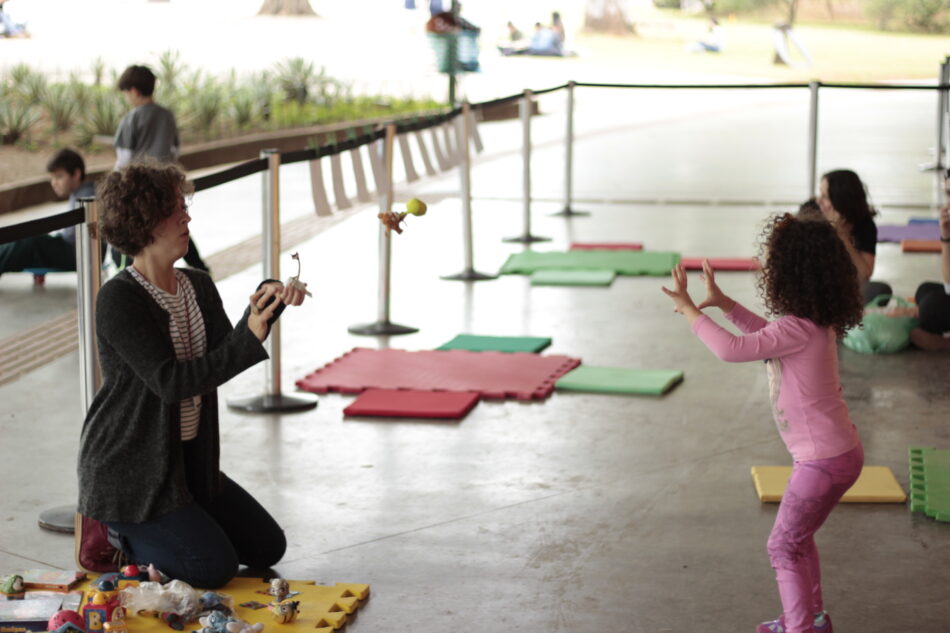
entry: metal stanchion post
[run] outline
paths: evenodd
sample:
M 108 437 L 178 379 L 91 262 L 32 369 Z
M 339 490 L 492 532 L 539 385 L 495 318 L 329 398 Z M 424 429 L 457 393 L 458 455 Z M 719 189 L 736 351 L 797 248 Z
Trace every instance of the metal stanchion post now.
M 535 236 L 531 234 L 531 174 L 530 170 L 531 158 L 531 134 L 532 90 L 525 90 L 520 105 L 520 116 L 522 125 L 523 137 L 522 155 L 523 159 L 523 234 L 517 237 L 505 238 L 504 242 L 532 243 L 542 241 L 549 241 L 550 238 Z
M 921 171 L 933 171 L 942 172 L 947 166 L 946 160 L 947 144 L 946 135 L 948 107 L 948 91 L 944 88 L 937 88 L 937 137 L 934 161 L 920 166 Z M 938 86 L 946 86 L 950 80 L 950 56 L 940 65 L 938 80 Z M 938 173 L 939 184 L 943 185 L 943 173 Z
M 478 272 L 474 268 L 473 237 L 473 230 L 471 196 L 471 155 L 470 150 L 471 128 L 470 106 L 467 101 L 462 104 L 462 112 L 460 117 L 456 118 L 456 125 L 461 127 L 459 152 L 461 159 L 459 167 L 461 186 L 463 232 L 464 270 L 457 274 L 441 277 L 447 280 L 475 281 L 496 279 L 497 275 L 490 275 Z
M 574 107 L 574 91 L 576 84 L 573 80 L 568 82 L 567 87 L 567 111 L 566 116 L 567 126 L 565 140 L 565 147 L 566 151 L 565 162 L 565 191 L 564 208 L 559 212 L 551 215 L 568 217 L 577 216 L 588 216 L 590 212 L 573 210 L 572 205 L 573 157 L 574 130 L 573 129 Z
M 809 183 L 808 192 L 806 197 L 810 198 L 817 194 L 817 154 L 818 132 L 818 93 L 820 84 L 816 81 L 809 82 L 810 98 L 809 121 L 808 171 Z
M 80 403 L 83 417 L 88 410 L 101 384 L 101 376 L 97 359 L 95 323 L 95 306 L 97 294 L 101 284 L 101 247 L 97 208 L 94 198 L 81 198 L 79 202 L 85 213 L 85 222 L 76 226 L 77 276 L 77 308 L 80 390 Z M 73 533 L 76 505 L 72 504 L 48 509 L 39 514 L 38 524 L 41 528 L 60 533 Z
M 271 331 L 264 345 L 270 357 L 265 363 L 265 387 L 263 395 L 227 401 L 228 407 L 237 410 L 255 413 L 288 412 L 308 410 L 317 406 L 317 399 L 309 393 L 298 396 L 289 396 L 282 394 L 281 383 L 281 336 L 280 319 L 271 324 Z M 263 274 L 265 279 L 280 279 L 280 270 L 279 259 L 281 250 L 279 196 L 280 152 L 274 148 L 261 151 L 260 157 L 268 160 L 268 170 L 263 173 L 262 220 Z
M 379 232 L 378 308 L 377 322 L 351 326 L 347 329 L 351 333 L 361 335 L 397 335 L 417 332 L 418 328 L 392 323 L 390 319 L 391 253 L 391 234 L 380 222 Z M 393 202 L 393 179 L 392 174 L 394 145 L 396 128 L 395 124 L 387 124 L 383 148 L 383 171 L 382 176 L 385 186 L 378 192 L 380 211 L 385 214 L 391 211 Z

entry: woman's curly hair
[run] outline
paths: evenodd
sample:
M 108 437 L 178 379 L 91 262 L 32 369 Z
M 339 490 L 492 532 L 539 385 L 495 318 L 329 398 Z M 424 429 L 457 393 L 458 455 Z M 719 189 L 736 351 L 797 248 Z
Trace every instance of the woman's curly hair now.
M 193 193 L 193 186 L 179 168 L 173 165 L 145 162 L 137 162 L 110 174 L 100 182 L 97 188 L 102 233 L 107 241 L 122 252 L 134 257 L 153 241 L 153 232 L 156 226 L 174 213 L 180 197 Z
M 863 305 L 856 268 L 833 226 L 828 221 L 800 219 L 788 214 L 773 217 L 762 230 L 762 271 L 757 283 L 770 315 L 791 315 L 810 320 L 819 326 L 833 328 L 839 336 L 843 336 L 846 330 L 859 324 L 863 315 Z

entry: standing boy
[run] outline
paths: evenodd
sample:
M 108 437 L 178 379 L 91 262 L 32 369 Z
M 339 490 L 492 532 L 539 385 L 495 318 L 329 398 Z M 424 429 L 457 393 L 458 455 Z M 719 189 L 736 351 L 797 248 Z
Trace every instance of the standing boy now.
M 114 142 L 117 159 L 115 168 L 120 169 L 134 161 L 149 158 L 165 163 L 175 162 L 179 156 L 180 144 L 177 126 L 173 113 L 155 102 L 153 96 L 156 78 L 148 66 L 132 65 L 125 69 L 118 81 L 118 89 L 122 92 L 133 109 L 124 116 L 119 125 Z M 189 237 L 189 249 L 184 258 L 188 266 L 208 272 L 208 267 L 201 258 L 194 242 Z M 123 268 L 122 255 L 117 265 Z
M 75 227 L 71 226 L 53 233 L 25 238 L 12 243 L 0 244 L 0 273 L 19 271 L 30 268 L 53 269 L 68 271 L 76 271 L 76 248 Z M 83 158 L 76 152 L 70 149 L 62 149 L 50 159 L 47 165 L 51 185 L 58 198 L 69 200 L 69 210 L 78 207 L 78 198 L 95 196 L 94 184 L 85 181 L 85 164 Z

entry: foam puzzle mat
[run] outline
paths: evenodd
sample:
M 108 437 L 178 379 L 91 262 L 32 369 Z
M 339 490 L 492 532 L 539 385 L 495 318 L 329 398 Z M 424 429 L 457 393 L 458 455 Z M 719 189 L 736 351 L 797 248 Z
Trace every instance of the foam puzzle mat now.
M 755 258 L 713 258 L 691 257 L 685 257 L 680 260 L 686 270 L 702 270 L 704 259 L 708 259 L 714 271 L 753 271 L 759 269 L 759 261 Z
M 353 416 L 412 418 L 461 419 L 476 405 L 480 398 L 478 393 L 468 392 L 400 390 L 368 389 L 363 392 L 348 406 L 343 411 L 344 415 Z
M 274 598 L 266 593 L 269 584 L 262 579 L 248 578 L 234 578 L 227 585 L 215 591 L 231 596 L 235 607 L 233 615 L 252 624 L 263 623 L 266 631 L 325 633 L 341 629 L 369 596 L 370 586 L 366 584 L 338 583 L 332 586 L 319 585 L 311 581 L 288 580 L 290 590 L 298 594 L 291 599 L 299 601 L 299 615 L 295 621 L 277 625 L 269 608 L 252 608 L 239 605 L 246 603 L 267 604 Z M 152 616 L 140 616 L 129 612 L 126 622 L 130 633 L 169 633 L 174 631 L 162 620 Z M 88 592 L 93 586 L 96 576 L 76 587 L 74 591 Z M 185 626 L 185 632 L 202 628 L 198 621 Z M 133 581 L 120 581 L 120 588 L 129 584 L 137 584 Z
M 610 286 L 617 274 L 612 270 L 570 270 L 547 269 L 534 272 L 529 279 L 532 286 Z
M 842 496 L 841 503 L 903 503 L 907 497 L 890 468 L 882 466 L 864 466 L 861 474 L 853 486 Z M 792 471 L 792 466 L 753 466 L 751 472 L 757 494 L 761 502 L 780 502 Z
M 550 269 L 591 270 L 613 270 L 619 275 L 635 275 L 664 276 L 670 273 L 679 260 L 679 254 L 671 252 L 620 250 L 574 250 L 545 252 L 527 251 L 511 254 L 500 270 L 500 274 L 531 274 L 537 271 Z
M 950 451 L 918 447 L 910 447 L 909 452 L 909 463 L 911 496 L 910 509 L 914 512 L 921 512 L 940 522 L 950 522 Z
M 440 350 L 461 349 L 473 351 L 491 351 L 537 353 L 548 347 L 552 342 L 551 337 L 509 336 L 490 336 L 466 334 L 460 334 L 435 349 Z
M 906 225 L 878 225 L 877 242 L 901 242 L 904 240 L 920 240 L 929 241 L 938 240 L 940 235 L 938 224 L 930 223 L 912 222 Z
M 550 395 L 558 378 L 580 364 L 580 359 L 555 355 L 546 356 L 530 353 L 510 353 L 489 351 L 443 350 L 410 351 L 394 349 L 381 349 L 356 348 L 296 382 L 297 388 L 316 393 L 336 392 L 345 393 L 359 393 L 369 388 L 388 389 L 408 389 L 424 391 L 463 391 L 476 392 L 485 398 L 515 398 L 522 400 L 544 399 Z
M 684 372 L 680 370 L 659 370 L 601 367 L 583 364 L 556 381 L 556 388 L 562 390 L 607 393 L 653 395 L 663 395 L 683 380 Z
M 910 252 L 919 253 L 941 253 L 941 242 L 938 240 L 903 240 L 901 243 L 901 250 L 906 253 Z

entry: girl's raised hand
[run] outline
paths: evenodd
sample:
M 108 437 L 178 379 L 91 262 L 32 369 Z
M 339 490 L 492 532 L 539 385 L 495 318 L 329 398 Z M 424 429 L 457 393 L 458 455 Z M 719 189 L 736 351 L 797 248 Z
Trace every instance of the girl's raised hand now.
M 718 307 L 724 312 L 730 312 L 735 302 L 725 295 L 718 286 L 715 281 L 714 271 L 707 258 L 703 263 L 703 272 L 699 277 L 705 284 L 707 293 L 706 298 L 696 307 L 700 310 L 709 307 Z
M 692 308 L 695 312 L 696 308 L 687 290 L 687 279 L 685 269 L 680 262 L 672 269 L 673 290 L 669 289 L 663 285 L 662 291 L 673 300 L 674 306 L 674 311 L 686 314 L 685 310 Z

